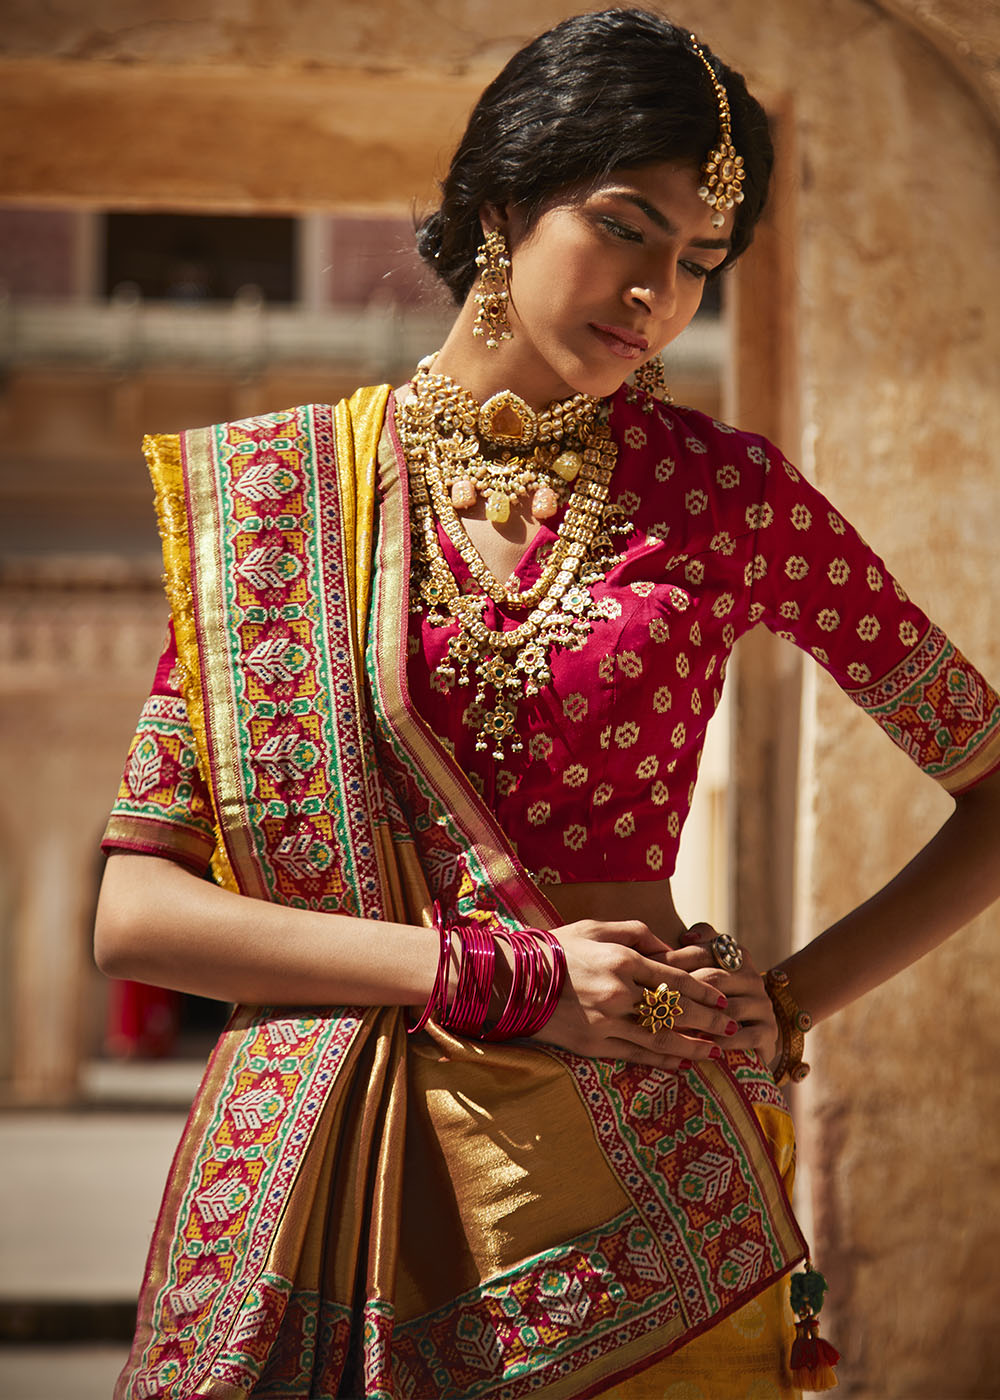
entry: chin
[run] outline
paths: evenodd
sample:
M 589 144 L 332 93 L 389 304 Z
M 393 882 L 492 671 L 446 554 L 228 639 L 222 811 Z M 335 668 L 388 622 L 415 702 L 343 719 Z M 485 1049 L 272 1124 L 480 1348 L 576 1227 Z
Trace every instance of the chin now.
M 622 374 L 612 375 L 591 375 L 587 384 L 581 386 L 581 391 L 598 398 L 610 398 L 623 386 L 626 381 L 627 376 Z

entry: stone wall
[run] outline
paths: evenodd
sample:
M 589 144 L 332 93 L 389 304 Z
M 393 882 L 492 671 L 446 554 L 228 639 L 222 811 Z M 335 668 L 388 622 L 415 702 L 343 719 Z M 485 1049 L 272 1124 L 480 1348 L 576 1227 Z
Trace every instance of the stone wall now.
M 779 401 L 747 393 L 757 362 L 772 351 L 743 324 L 735 405 L 742 418 L 784 423 L 784 445 L 869 537 L 912 593 L 989 674 L 1000 675 L 995 601 L 1000 592 L 997 366 L 1000 340 L 994 288 L 1000 284 L 999 23 L 996 5 L 958 0 L 770 0 L 676 0 L 671 12 L 698 29 L 781 110 L 790 166 L 770 272 L 788 298 L 776 331 L 784 349 Z M 138 26 L 122 0 L 89 5 L 85 18 L 66 0 L 38 9 L 23 0 L 6 26 L 0 154 L 5 190 L 21 199 L 257 208 L 391 205 L 425 198 L 473 92 L 520 40 L 577 7 L 565 4 L 327 4 L 306 0 L 293 7 L 159 3 Z M 830 1329 L 845 1353 L 844 1392 L 862 1400 L 963 1400 L 995 1394 L 1000 1361 L 994 1318 L 1000 1183 L 992 1119 L 1000 917 L 995 910 L 909 972 L 819 1029 L 812 1038 L 813 1075 L 798 1097 L 817 1253 L 831 1280 Z M 859 901 L 905 861 L 948 812 L 949 803 L 811 666 L 802 677 L 795 872 L 768 858 L 767 836 L 755 849 L 764 884 L 788 882 L 795 911 L 785 942 L 801 941 Z M 735 911 L 746 940 L 762 935 L 750 904 Z M 31 126 L 30 151 L 17 134 Z

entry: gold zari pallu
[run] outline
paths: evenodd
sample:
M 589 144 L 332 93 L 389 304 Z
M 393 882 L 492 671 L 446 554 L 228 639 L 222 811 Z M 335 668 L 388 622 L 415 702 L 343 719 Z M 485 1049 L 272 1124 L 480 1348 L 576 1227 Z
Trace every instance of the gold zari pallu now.
M 781 1098 L 755 1055 L 742 1054 L 680 1075 L 582 1057 L 536 1043 L 487 1044 L 459 1039 L 433 1026 L 408 1039 L 400 1008 L 239 1008 L 215 1049 L 173 1165 L 148 1261 L 134 1346 L 116 1400 L 362 1396 L 386 1400 L 554 1400 L 608 1392 L 766 1294 L 805 1252 L 772 1153 L 792 1154 Z M 312 407 L 147 441 L 189 720 L 217 819 L 216 881 L 249 897 L 364 918 L 429 924 L 431 902 L 511 927 L 559 924 L 463 774 L 413 710 L 406 688 L 408 529 L 405 473 L 382 389 L 362 391 L 335 408 Z

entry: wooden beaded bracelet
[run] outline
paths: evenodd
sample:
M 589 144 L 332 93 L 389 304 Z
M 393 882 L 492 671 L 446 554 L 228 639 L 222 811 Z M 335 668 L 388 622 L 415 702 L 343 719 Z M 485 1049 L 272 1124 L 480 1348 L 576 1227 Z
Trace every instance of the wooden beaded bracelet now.
M 798 1007 L 791 993 L 787 974 L 778 967 L 766 972 L 764 979 L 765 988 L 772 1002 L 780 1036 L 780 1046 L 778 1058 L 773 1070 L 774 1081 L 780 1086 L 788 1082 L 801 1082 L 810 1073 L 810 1066 L 803 1061 L 805 1033 L 813 1026 L 812 1016 Z

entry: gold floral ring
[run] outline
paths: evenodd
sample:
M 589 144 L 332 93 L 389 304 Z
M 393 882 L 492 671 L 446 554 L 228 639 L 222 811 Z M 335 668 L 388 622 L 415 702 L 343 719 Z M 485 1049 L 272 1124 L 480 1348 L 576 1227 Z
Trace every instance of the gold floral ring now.
M 678 991 L 671 989 L 667 983 L 661 983 L 655 990 L 644 988 L 642 1000 L 635 1007 L 635 1017 L 642 1027 L 656 1033 L 672 1029 L 676 1019 L 684 1013 L 680 1005 L 681 995 Z

